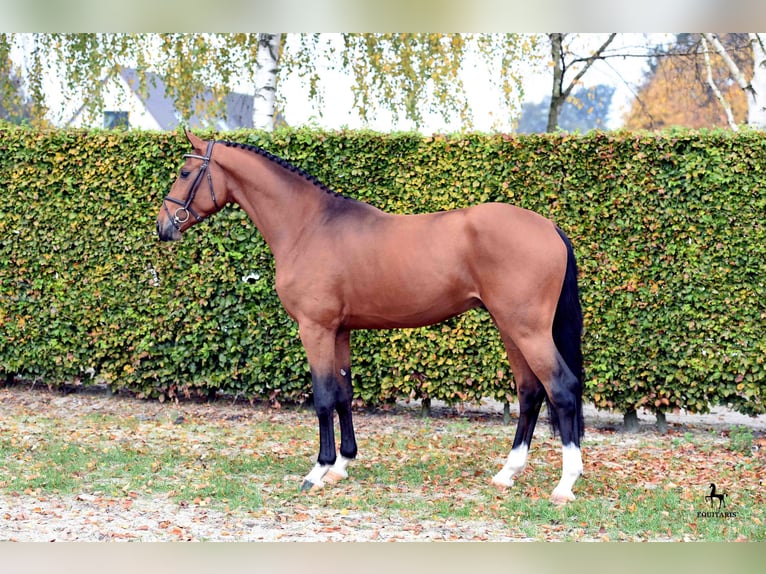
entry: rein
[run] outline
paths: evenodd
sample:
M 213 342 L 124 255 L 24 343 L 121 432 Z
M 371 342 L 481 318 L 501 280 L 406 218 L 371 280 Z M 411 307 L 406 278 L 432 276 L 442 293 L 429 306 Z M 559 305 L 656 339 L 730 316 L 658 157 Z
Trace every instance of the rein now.
M 215 142 L 211 140 L 208 144 L 208 146 L 204 156 L 193 154 L 185 154 L 183 158 L 193 158 L 203 160 L 200 168 L 194 180 L 184 201 L 168 196 L 163 199 L 163 206 L 175 229 L 179 231 L 181 226 L 188 221 L 191 215 L 199 222 L 205 221 L 206 217 L 199 216 L 191 206 L 200 185 L 205 174 L 206 174 L 211 195 L 216 211 L 220 210 L 216 200 L 209 166 L 212 150 Z M 172 215 L 166 203 L 170 202 L 179 206 Z

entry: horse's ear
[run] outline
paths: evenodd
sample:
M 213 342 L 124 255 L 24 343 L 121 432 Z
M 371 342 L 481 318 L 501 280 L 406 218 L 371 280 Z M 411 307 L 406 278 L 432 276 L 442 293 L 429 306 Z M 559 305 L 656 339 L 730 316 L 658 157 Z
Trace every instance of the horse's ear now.
M 204 146 L 204 142 L 200 138 L 196 136 L 190 131 L 186 128 L 184 128 L 184 132 L 189 142 L 193 148 L 198 149 L 202 149 Z

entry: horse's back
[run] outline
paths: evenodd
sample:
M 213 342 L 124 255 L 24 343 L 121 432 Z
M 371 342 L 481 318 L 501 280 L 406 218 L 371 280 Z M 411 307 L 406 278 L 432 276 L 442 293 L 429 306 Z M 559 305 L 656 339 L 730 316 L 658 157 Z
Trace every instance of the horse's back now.
M 414 327 L 437 322 L 493 299 L 510 297 L 522 301 L 543 285 L 560 280 L 566 264 L 566 251 L 552 223 L 536 213 L 507 204 L 489 203 L 456 210 L 412 215 L 395 215 L 376 210 L 349 210 L 324 220 L 312 234 L 307 234 L 305 244 L 295 251 L 298 255 L 288 271 L 277 266 L 277 289 L 288 311 L 313 299 L 325 310 L 333 309 L 343 323 L 353 328 Z M 315 298 L 305 297 L 309 292 L 318 292 Z

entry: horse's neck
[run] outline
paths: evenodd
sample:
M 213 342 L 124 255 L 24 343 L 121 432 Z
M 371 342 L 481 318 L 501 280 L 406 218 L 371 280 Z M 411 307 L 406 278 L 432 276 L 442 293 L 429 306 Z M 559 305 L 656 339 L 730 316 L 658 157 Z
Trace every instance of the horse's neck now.
M 248 158 L 245 169 L 240 168 L 228 174 L 233 183 L 232 197 L 246 212 L 266 241 L 276 258 L 284 249 L 290 249 L 322 208 L 327 199 L 323 191 L 299 175 L 293 173 L 263 157 L 253 155 Z

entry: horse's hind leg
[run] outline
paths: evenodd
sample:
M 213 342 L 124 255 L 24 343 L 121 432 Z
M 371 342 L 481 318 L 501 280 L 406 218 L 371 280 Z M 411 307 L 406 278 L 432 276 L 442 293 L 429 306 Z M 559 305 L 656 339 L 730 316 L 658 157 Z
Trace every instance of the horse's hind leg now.
M 551 337 L 547 336 L 525 338 L 517 338 L 515 341 L 531 368 L 543 385 L 548 399 L 552 427 L 559 432 L 562 443 L 562 475 L 550 498 L 555 503 L 564 503 L 575 499 L 572 488 L 583 469 L 580 447 L 580 439 L 582 434 L 581 385 L 577 378 L 568 367 L 556 348 Z
M 559 432 L 562 442 L 562 476 L 551 496 L 553 502 L 562 503 L 575 499 L 572 488 L 582 471 L 582 462 L 580 449 L 581 425 L 581 390 L 579 381 L 567 366 L 555 346 L 549 325 L 539 319 L 546 315 L 541 312 L 531 312 L 507 317 L 490 310 L 505 344 L 519 391 L 520 417 L 513 449 L 505 466 L 493 479 L 494 484 L 511 485 L 513 476 L 523 469 L 532 435 L 542 401 L 547 398 L 552 427 Z
M 511 451 L 504 466 L 492 479 L 492 483 L 501 487 L 509 487 L 513 485 L 514 479 L 522 472 L 526 465 L 529 449 L 541 406 L 545 398 L 545 390 L 514 343 L 509 338 L 504 336 L 504 341 L 509 361 L 516 382 L 517 392 L 519 399 L 519 419 L 514 440 Z

